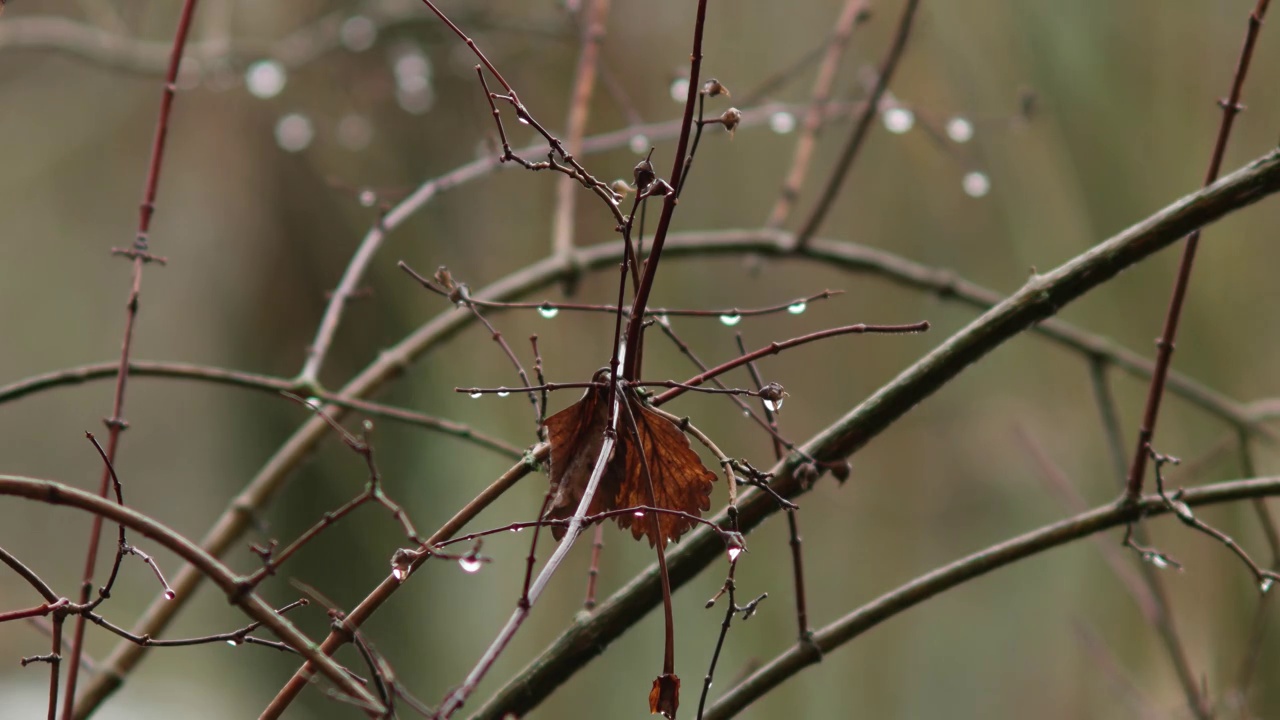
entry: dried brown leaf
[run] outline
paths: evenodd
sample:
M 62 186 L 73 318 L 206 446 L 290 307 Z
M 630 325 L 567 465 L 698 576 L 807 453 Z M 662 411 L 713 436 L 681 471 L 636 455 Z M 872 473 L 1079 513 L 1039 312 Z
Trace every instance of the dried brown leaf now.
M 622 391 L 625 407 L 621 409 L 617 444 L 587 513 L 592 515 L 621 508 L 648 506 L 681 511 L 697 517 L 710 508 L 710 494 L 716 475 L 705 467 L 678 426 L 644 406 L 643 402 L 630 388 Z M 551 446 L 551 478 L 554 494 L 547 515 L 551 519 L 569 519 L 580 502 L 601 449 L 608 422 L 608 388 L 591 387 L 578 402 L 546 420 Z M 630 528 L 636 540 L 647 534 L 651 545 L 678 539 L 696 523 L 693 519 L 660 512 L 656 535 L 651 517 L 625 514 L 615 518 L 621 528 Z M 565 528 L 555 527 L 552 534 L 558 539 L 563 537 Z
M 673 673 L 658 675 L 653 684 L 649 697 L 650 710 L 651 714 L 661 714 L 667 718 L 675 718 L 679 700 L 680 679 Z

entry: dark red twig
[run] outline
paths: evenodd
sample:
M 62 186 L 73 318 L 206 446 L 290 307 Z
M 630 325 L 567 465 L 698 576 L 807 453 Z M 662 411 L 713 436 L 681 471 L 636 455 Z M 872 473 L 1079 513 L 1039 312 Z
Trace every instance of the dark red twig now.
M 1135 448 L 1127 477 L 1126 496 L 1131 501 L 1140 496 L 1143 488 L 1146 464 L 1149 455 L 1174 349 L 1179 322 L 1201 234 L 1199 227 L 1187 235 L 1160 337 L 1157 341 L 1157 353 L 1152 377 Z M 1243 87 L 1250 65 L 1258 35 L 1270 0 L 1258 0 L 1249 17 L 1248 25 L 1228 97 L 1218 102 L 1223 112 L 1203 186 L 1211 185 L 1218 178 L 1235 118 L 1243 108 L 1240 102 Z
M 173 42 L 152 144 L 150 161 L 139 211 L 139 223 L 133 246 L 121 253 L 133 259 L 132 281 L 128 297 L 121 353 L 111 415 L 105 422 L 108 429 L 107 457 L 110 465 L 116 458 L 121 433 L 127 425 L 123 415 L 130 356 L 138 307 L 143 268 L 148 262 L 159 259 L 150 253 L 148 244 L 151 220 L 154 212 L 179 67 L 196 5 L 196 0 L 184 0 Z M 69 720 L 73 717 L 76 685 L 84 644 L 85 619 L 80 615 L 75 621 L 63 706 L 63 718 Z M 80 604 L 88 602 L 96 565 L 103 519 L 98 515 L 93 515 L 80 592 Z M 107 495 L 111 475 L 107 468 L 101 474 L 98 495 L 103 498 Z

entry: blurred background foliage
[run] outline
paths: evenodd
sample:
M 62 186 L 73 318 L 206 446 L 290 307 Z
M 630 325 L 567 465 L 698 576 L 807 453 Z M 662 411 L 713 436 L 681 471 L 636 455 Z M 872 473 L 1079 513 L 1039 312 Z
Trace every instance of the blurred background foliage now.
M 493 151 L 492 128 L 468 50 L 413 0 L 250 2 L 202 1 L 175 110 L 151 243 L 171 264 L 145 270 L 135 358 L 207 364 L 291 377 L 300 367 L 327 297 L 382 201 L 394 202 L 420 183 Z M 1252 1 L 925 0 L 891 95 L 909 115 L 877 126 L 821 234 L 890 250 L 1006 293 L 1199 186 Z M 0 22 L 0 383 L 118 355 L 130 267 L 107 252 L 131 241 L 176 2 L 16 0 Z M 965 373 L 853 457 L 854 477 L 842 487 L 827 479 L 801 501 L 811 616 L 817 626 L 942 563 L 1068 514 L 1019 434 L 1032 437 L 1091 505 L 1117 495 L 1084 359 L 1027 334 Z M 1188 715 L 1166 652 L 1093 543 L 1079 542 L 968 583 L 876 628 L 758 702 L 745 717 L 1131 718 Z M 731 330 L 712 320 L 677 320 L 675 327 L 710 362 L 734 356 L 734 330 L 752 347 L 848 322 L 933 322 L 925 337 L 840 337 L 762 362 L 763 373 L 792 393 L 780 421 L 789 438 L 806 439 L 974 317 L 971 310 L 870 278 L 802 262 L 724 258 L 666 260 L 653 302 L 669 307 L 762 307 L 832 287 L 847 293 L 795 315 L 747 319 Z M 439 196 L 393 233 L 366 280 L 374 294 L 349 308 L 322 380 L 335 389 L 386 347 L 448 307 L 396 270 L 400 259 L 424 271 L 442 264 L 477 289 L 548 253 L 555 178 L 508 167 Z M 120 464 L 129 503 L 195 539 L 306 415 L 298 406 L 262 393 L 144 377 L 130 383 Z M 1175 368 L 1242 402 L 1277 396 L 1280 205 L 1264 202 L 1209 229 L 1192 287 Z M 460 680 L 509 613 L 519 592 L 527 534 L 486 542 L 494 562 L 473 576 L 448 563 L 428 565 L 367 626 L 368 635 L 416 695 L 433 703 Z M 1247 710 L 1230 701 L 1259 598 L 1247 572 L 1221 546 L 1162 521 L 1151 524 L 1156 541 L 1187 567 L 1164 576 L 1192 664 L 1227 717 L 1280 716 L 1276 640 L 1267 638 Z M 298 664 L 266 648 L 213 646 L 153 651 L 101 718 L 254 716 Z M 613 2 L 602 60 L 631 107 L 597 88 L 588 134 L 679 117 L 671 89 L 686 67 L 694 2 Z M 579 42 L 560 2 L 443 2 L 553 132 L 563 126 Z M 777 115 L 766 124 L 706 135 L 676 219 L 676 230 L 759 227 L 789 165 L 796 131 Z M 711 2 L 704 69 L 741 97 L 825 43 L 841 2 Z M 82 435 L 110 411 L 110 381 L 44 392 L 0 407 L 0 469 L 96 488 L 100 462 Z M 411 369 L 379 399 L 459 420 L 523 446 L 535 439 L 524 399 L 455 395 L 454 386 L 515 384 L 508 362 L 474 325 Z M 388 490 L 429 533 L 509 464 L 452 438 L 381 422 L 374 438 Z M 770 593 L 757 616 L 730 633 L 716 688 L 795 641 L 786 523 L 777 516 L 751 536 L 737 579 L 743 596 Z M 640 717 L 661 659 L 661 616 L 653 613 L 565 686 L 532 717 Z M 404 534 L 382 510 L 362 509 L 286 567 L 348 608 L 381 579 Z M 1177 254 L 1168 250 L 1062 311 L 1062 317 L 1149 356 L 1162 318 Z M 364 486 L 362 461 L 332 438 L 293 479 L 228 562 L 252 569 L 248 541 L 292 537 Z M 0 541 L 66 594 L 74 594 L 89 524 L 87 515 L 10 500 L 0 503 Z M 583 380 L 608 357 L 609 318 L 508 312 L 492 316 L 524 358 L 528 334 L 540 335 L 549 380 Z M 581 608 L 590 543 L 583 543 L 472 702 L 474 707 L 556 636 Z M 1225 168 L 1230 169 L 1276 145 L 1280 39 L 1265 27 Z M 724 578 L 721 564 L 676 593 L 677 663 L 691 717 L 722 613 L 701 608 Z M 1201 462 L 1182 483 L 1239 477 L 1237 454 L 1217 452 L 1230 428 L 1172 397 L 1160 421 L 1159 449 Z M 23 718 L 42 713 L 46 671 L 15 660 L 48 648 L 32 628 L 13 623 L 0 632 L 0 697 Z M 731 454 L 771 465 L 769 441 L 722 398 L 692 396 L 678 403 Z M 881 0 L 855 33 L 836 85 L 836 98 L 855 100 L 886 45 L 901 3 Z M 611 592 L 653 559 L 650 549 L 608 528 L 602 592 Z M 130 561 L 106 615 L 127 627 L 158 591 L 146 568 Z M 224 632 L 244 622 L 206 587 L 168 634 Z M 473 524 L 478 529 L 534 516 L 546 486 L 540 475 L 525 481 Z M 71 47 L 33 34 L 34 21 L 60 19 L 142 44 Z M 849 124 L 841 118 L 826 130 L 791 226 L 807 211 Z M 1270 562 L 1251 508 L 1241 504 L 1203 513 Z M 575 218 L 579 245 L 613 239 L 612 221 L 584 191 Z M 682 379 L 694 370 L 656 334 L 647 347 L 648 376 Z M 585 158 L 598 177 L 628 177 L 638 153 L 625 145 Z M 1135 431 L 1146 384 L 1114 374 L 1125 432 Z M 814 76 L 813 62 L 788 74 L 767 100 L 804 103 Z M 306 691 L 292 717 L 350 717 L 352 710 Z M 586 277 L 576 297 L 611 303 L 615 273 Z M 0 608 L 29 606 L 32 592 L 10 575 L 0 585 Z M 322 609 L 293 616 L 313 636 L 325 632 Z M 89 651 L 100 658 L 116 640 L 90 627 Z M 1274 448 L 1257 443 L 1259 474 L 1276 472 Z M 665 173 L 675 143 L 657 141 L 656 165 Z M 298 596 L 283 580 L 265 591 L 281 603 Z M 532 143 L 533 133 L 507 118 L 515 144 Z M 973 137 L 958 143 L 946 130 L 961 118 Z M 149 546 L 171 574 L 175 557 Z

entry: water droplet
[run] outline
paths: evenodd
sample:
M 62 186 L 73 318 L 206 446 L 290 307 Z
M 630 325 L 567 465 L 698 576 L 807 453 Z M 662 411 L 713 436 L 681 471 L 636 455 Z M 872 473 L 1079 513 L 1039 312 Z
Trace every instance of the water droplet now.
M 634 511 L 634 516 L 640 518 L 644 517 L 645 515 L 645 511 L 641 510 L 638 510 Z
M 500 398 L 507 397 L 510 395 L 510 391 L 509 391 L 504 388 L 500 388 L 496 395 Z
M 265 59 L 252 63 L 247 69 L 245 75 L 245 84 L 250 93 L 254 96 L 261 99 L 270 99 L 280 94 L 286 85 L 287 79 L 287 73 L 283 65 L 275 60 Z
M 478 399 L 484 394 L 477 390 L 469 393 L 469 397 L 473 399 Z
M 670 94 L 673 100 L 677 102 L 686 102 L 689 90 L 689 80 L 686 78 L 676 78 L 672 83 L 670 87 Z
M 946 135 L 953 141 L 957 143 L 965 143 L 972 139 L 974 131 L 973 125 L 967 118 L 960 116 L 956 116 L 947 121 L 946 128 Z
M 787 312 L 793 315 L 798 315 L 804 313 L 807 308 L 807 304 L 805 301 L 801 301 L 788 305 Z
M 883 112 L 881 117 L 884 125 L 891 133 L 898 134 L 902 134 L 909 131 L 913 128 L 915 121 L 914 113 L 909 109 L 901 107 L 891 107 Z
M 235 647 L 240 646 L 241 642 L 238 638 L 231 638 L 226 641 L 229 646 Z
M 163 594 L 167 600 L 172 600 L 176 598 L 176 593 L 171 589 L 166 589 Z
M 393 72 L 397 79 L 397 83 L 403 85 L 426 81 L 431 73 L 431 65 L 426 56 L 417 48 L 409 46 L 400 48 L 393 63 Z
M 1274 579 L 1270 577 L 1265 577 L 1259 584 L 1259 588 L 1261 593 L 1265 594 L 1269 592 L 1272 588 L 1274 584 Z
M 306 403 L 309 408 L 313 410 L 319 410 L 322 406 L 322 402 L 320 398 L 314 396 L 307 398 Z
M 362 115 L 352 113 L 344 116 L 340 119 L 336 129 L 337 140 L 343 148 L 353 151 L 362 150 L 370 144 L 373 134 L 373 128 L 368 119 Z
M 377 195 L 372 189 L 365 189 L 360 192 L 359 199 L 360 204 L 365 207 L 371 207 L 377 202 Z
M 397 103 L 404 111 L 414 115 L 421 115 L 426 113 L 433 107 L 435 98 L 434 92 L 428 86 L 418 90 L 408 90 L 402 87 L 397 88 L 396 95 Z
M 630 139 L 629 144 L 631 151 L 639 155 L 646 154 L 651 146 L 649 138 L 645 135 L 641 134 L 637 134 Z
M 373 46 L 377 37 L 377 27 L 372 20 L 364 16 L 356 15 L 346 20 L 341 26 L 339 35 L 342 45 L 351 52 L 361 52 L 367 50 Z
M 791 132 L 795 129 L 796 122 L 795 118 L 791 113 L 780 111 L 772 115 L 769 119 L 769 125 L 772 131 L 779 134 L 787 134 Z
M 403 110 L 412 114 L 423 114 L 430 110 L 434 103 L 435 97 L 432 85 L 432 68 L 429 60 L 419 47 L 407 45 L 398 48 L 393 54 L 393 73 L 395 77 L 397 102 Z
M 467 555 L 459 559 L 459 565 L 464 572 L 471 574 L 480 570 L 482 563 L 479 559 L 471 555 Z
M 728 548 L 727 553 L 730 562 L 736 561 L 743 551 L 743 548 L 738 546 L 733 546 Z
M 748 418 L 751 417 L 751 413 L 748 409 L 743 411 L 743 416 Z
M 990 181 L 988 177 L 985 173 L 978 171 L 973 171 L 966 174 L 962 180 L 962 186 L 966 194 L 975 198 L 979 198 L 987 195 L 990 189 Z
M 300 152 L 308 147 L 314 138 L 314 129 L 309 118 L 299 113 L 291 113 L 280 118 L 275 127 L 275 135 L 277 143 L 284 150 L 290 152 Z
M 395 580 L 399 582 L 403 582 L 409 574 L 407 569 L 398 566 L 393 568 L 392 575 Z
M 550 319 L 556 317 L 559 312 L 559 308 L 557 308 L 548 304 L 544 304 L 538 308 L 538 312 L 543 318 Z
M 521 527 L 514 527 L 510 529 L 510 532 L 517 533 L 522 531 L 524 529 Z
M 741 321 L 742 317 L 739 313 L 730 313 L 728 314 L 724 314 L 719 317 L 720 321 L 723 325 L 731 327 L 737 325 Z
M 530 124 L 528 118 L 520 114 L 517 118 L 518 122 L 522 124 L 528 125 Z
M 768 411 L 775 412 L 780 410 L 783 404 L 783 399 L 773 400 L 767 399 L 763 399 L 763 404 Z
M 1162 555 L 1158 553 L 1147 553 L 1144 557 L 1149 563 L 1160 569 L 1167 569 L 1170 565 L 1169 561 Z

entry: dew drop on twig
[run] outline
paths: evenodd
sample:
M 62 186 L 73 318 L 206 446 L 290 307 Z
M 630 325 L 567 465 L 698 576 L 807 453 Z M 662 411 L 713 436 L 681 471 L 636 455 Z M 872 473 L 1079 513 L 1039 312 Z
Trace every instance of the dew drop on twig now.
M 172 600 L 176 598 L 176 594 L 172 589 L 168 589 L 163 592 L 164 597 L 168 600 Z
M 670 94 L 673 100 L 677 102 L 685 102 L 689 91 L 689 80 L 686 78 L 676 78 L 672 83 L 670 87 Z
M 458 562 L 461 569 L 468 574 L 473 574 L 480 570 L 482 563 L 478 558 L 468 555 L 460 558 Z
M 1274 584 L 1274 579 L 1270 577 L 1265 577 L 1260 581 L 1259 586 L 1260 592 L 1264 594 L 1268 593 L 1272 588 Z
M 650 139 L 645 135 L 641 134 L 637 134 L 630 139 L 629 143 L 629 147 L 631 151 L 637 154 L 642 155 L 646 153 L 650 147 Z
M 892 107 L 882 112 L 882 121 L 887 130 L 895 134 L 902 134 L 908 132 L 914 127 L 915 119 L 914 113 L 909 109 L 901 107 Z
M 799 315 L 805 312 L 807 308 L 807 303 L 804 301 L 800 301 L 792 304 L 787 307 L 787 312 L 793 315 Z
M 772 412 L 776 412 L 781 409 L 783 403 L 782 399 L 775 400 L 767 399 L 763 399 L 763 404 L 765 408 Z
M 509 391 L 504 388 L 499 388 L 498 392 L 496 393 L 499 398 L 507 397 L 510 395 L 510 391 Z
M 728 314 L 724 314 L 719 316 L 720 321 L 723 325 L 731 327 L 737 325 L 741 321 L 742 317 L 739 313 L 730 313 Z
M 478 391 L 474 391 L 470 393 L 469 392 L 469 397 L 473 399 L 478 399 L 484 394 Z
M 945 130 L 947 135 L 953 142 L 960 143 L 965 143 L 972 139 L 974 131 L 972 123 L 966 118 L 962 116 L 955 116 L 948 120 Z
M 305 115 L 298 113 L 291 113 L 280 118 L 275 127 L 275 135 L 277 143 L 284 150 L 290 152 L 300 152 L 310 145 L 314 136 L 314 130 L 310 119 Z
M 988 194 L 990 190 L 990 181 L 988 177 L 985 173 L 978 171 L 973 171 L 966 174 L 962 180 L 962 186 L 965 193 L 970 196 L 976 198 L 980 198 Z
M 551 319 L 557 316 L 560 309 L 549 305 L 543 305 L 538 308 L 538 313 L 544 318 Z
M 229 646 L 236 647 L 241 644 L 241 641 L 235 638 L 231 638 L 226 641 Z
M 245 84 L 250 94 L 260 99 L 270 99 L 280 94 L 286 85 L 287 79 L 287 73 L 284 67 L 280 62 L 270 59 L 264 59 L 252 63 L 245 72 Z
M 372 207 L 377 201 L 377 195 L 372 189 L 364 189 L 359 194 L 359 202 L 364 207 Z
M 769 119 L 769 125 L 771 130 L 778 134 L 787 134 L 791 132 L 795 129 L 796 121 L 794 115 L 788 112 L 780 111 L 772 115 Z

